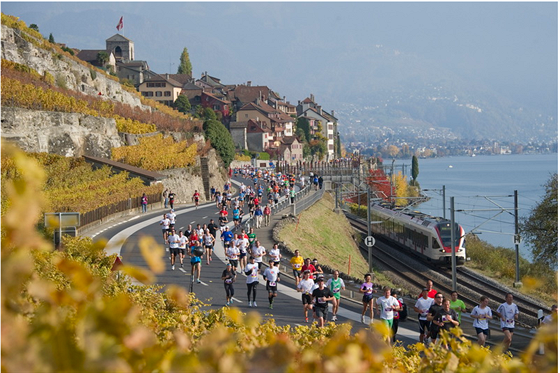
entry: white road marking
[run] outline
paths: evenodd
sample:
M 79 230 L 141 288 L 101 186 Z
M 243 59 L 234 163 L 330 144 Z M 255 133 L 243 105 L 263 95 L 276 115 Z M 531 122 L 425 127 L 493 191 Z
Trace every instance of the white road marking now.
M 239 303 L 244 303 L 242 301 L 237 299 L 238 298 L 232 297 L 231 299 Z

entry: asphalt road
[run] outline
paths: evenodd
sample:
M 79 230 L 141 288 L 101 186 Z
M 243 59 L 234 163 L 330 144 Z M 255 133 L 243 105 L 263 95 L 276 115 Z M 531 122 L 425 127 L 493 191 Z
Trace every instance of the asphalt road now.
M 138 241 L 144 236 L 151 236 L 163 245 L 163 239 L 159 221 L 166 210 L 161 209 L 143 214 L 133 215 L 118 221 L 101 226 L 87 233 L 96 240 L 103 239 L 109 240 L 106 250 L 109 254 L 120 253 L 123 262 L 137 266 L 147 268 L 138 246 Z M 247 291 L 244 274 L 239 273 L 235 285 L 234 306 L 245 312 L 258 312 L 264 320 L 271 318 L 279 325 L 304 325 L 305 322 L 301 300 L 301 294 L 296 292 L 293 278 L 285 276 L 279 283 L 279 295 L 275 298 L 273 310 L 268 308 L 268 296 L 265 286 L 265 282 L 260 276 L 257 294 L 257 307 L 247 307 Z M 193 283 L 193 291 L 197 297 L 209 305 L 209 309 L 217 309 L 224 306 L 226 298 L 221 275 L 226 263 L 221 240 L 217 239 L 213 259 L 209 266 L 202 260 L 201 283 Z M 189 224 L 194 225 L 208 223 L 211 218 L 217 223 L 218 213 L 214 203 L 207 203 L 196 209 L 191 205 L 175 205 L 176 221 L 176 230 L 184 230 Z M 157 284 L 166 285 L 175 284 L 190 289 L 190 260 L 186 256 L 184 270 L 176 263 L 175 270 L 171 270 L 169 252 L 163 252 L 163 259 L 167 263 L 166 270 L 155 278 Z M 349 322 L 354 332 L 369 326 L 360 322 L 362 305 L 358 302 L 343 298 L 336 323 Z M 406 345 L 418 342 L 417 323 L 412 309 L 409 310 L 412 320 L 401 322 L 396 338 Z M 531 336 L 530 331 L 521 331 L 514 338 L 513 349 L 524 349 Z M 502 334 L 492 333 L 491 342 L 498 343 L 502 340 Z M 465 333 L 469 335 L 468 324 L 473 322 L 464 314 Z M 527 338 L 521 338 L 524 333 Z M 330 322 L 332 312 L 328 318 Z M 369 322 L 368 316 L 365 323 Z M 267 251 L 271 248 L 266 246 Z

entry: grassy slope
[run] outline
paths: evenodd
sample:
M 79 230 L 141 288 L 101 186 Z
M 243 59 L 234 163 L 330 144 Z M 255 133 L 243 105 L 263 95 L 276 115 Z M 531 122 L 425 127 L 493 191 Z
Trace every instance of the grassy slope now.
M 299 249 L 303 257 L 317 258 L 320 265 L 326 265 L 348 275 L 349 257 L 351 261 L 350 276 L 361 278 L 368 270 L 367 261 L 360 252 L 353 237 L 354 231 L 343 214 L 334 213 L 334 198 L 326 192 L 324 197 L 318 202 L 300 215 L 298 223 L 286 225 L 279 233 L 279 238 L 289 246 L 291 250 Z M 388 279 L 383 275 L 374 270 L 373 276 L 379 284 L 393 286 Z

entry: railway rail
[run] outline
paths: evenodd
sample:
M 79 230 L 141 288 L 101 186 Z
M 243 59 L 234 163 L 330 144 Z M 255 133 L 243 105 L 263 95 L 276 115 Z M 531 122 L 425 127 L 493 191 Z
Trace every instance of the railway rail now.
M 434 287 L 445 294 L 449 294 L 453 291 L 451 270 L 435 266 L 415 255 L 408 250 L 377 235 L 375 245 L 372 249 L 372 258 L 408 284 L 420 289 L 425 286 L 426 280 L 431 279 L 434 283 Z M 539 309 L 544 309 L 548 307 L 542 303 L 475 272 L 465 267 L 457 267 L 456 278 L 457 290 L 468 308 L 478 305 L 480 296 L 484 295 L 488 297 L 490 301 L 489 305 L 494 310 L 505 301 L 505 296 L 509 291 L 515 296 L 514 302 L 518 305 L 520 313 L 519 323 L 534 328 L 537 324 L 537 313 Z M 360 232 L 367 233 L 367 226 L 364 221 L 351 214 L 346 214 L 351 225 Z M 363 243 L 360 247 L 366 254 L 368 249 Z

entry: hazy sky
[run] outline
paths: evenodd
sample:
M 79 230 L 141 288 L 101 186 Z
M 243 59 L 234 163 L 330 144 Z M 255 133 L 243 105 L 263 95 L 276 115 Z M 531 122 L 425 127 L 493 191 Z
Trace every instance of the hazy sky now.
M 120 17 L 124 16 L 123 34 L 135 42 L 136 58 L 148 61 L 151 69 L 159 73 L 176 72 L 180 54 L 184 47 L 188 48 L 195 78 L 205 71 L 228 84 L 242 83 L 250 80 L 254 84 L 267 85 L 294 103 L 313 92 L 320 101 L 321 81 L 326 81 L 344 71 L 344 79 L 349 88 L 369 74 L 367 64 L 352 64 L 374 48 L 381 46 L 395 54 L 406 54 L 459 74 L 463 79 L 482 81 L 495 91 L 527 103 L 538 103 L 552 98 L 557 103 L 558 81 L 558 7 L 556 2 L 462 2 L 409 2 L 352 2 L 157 2 L 1 2 L 2 13 L 19 16 L 26 24 L 36 23 L 45 37 L 52 33 L 56 41 L 77 49 L 101 49 L 105 47 L 105 39 L 117 33 L 116 26 Z

